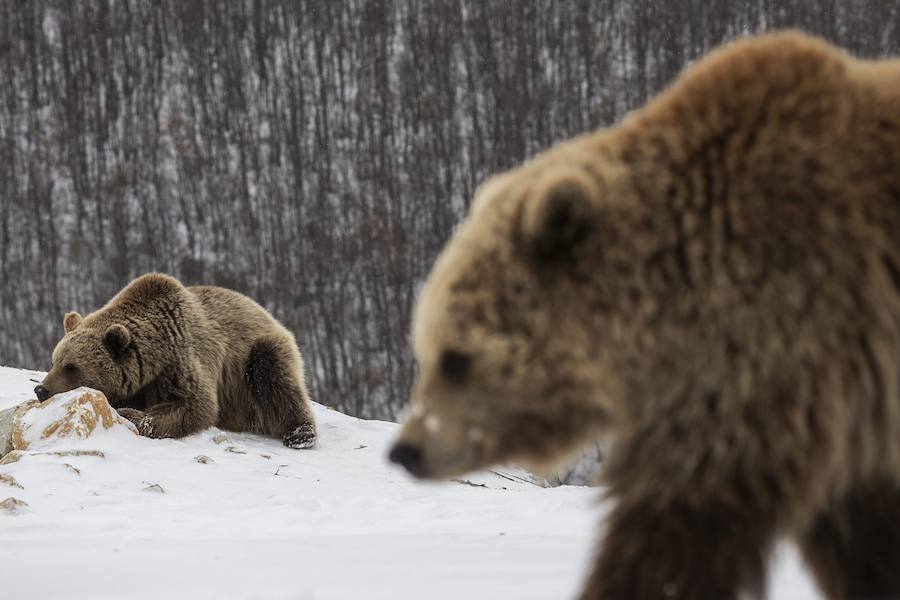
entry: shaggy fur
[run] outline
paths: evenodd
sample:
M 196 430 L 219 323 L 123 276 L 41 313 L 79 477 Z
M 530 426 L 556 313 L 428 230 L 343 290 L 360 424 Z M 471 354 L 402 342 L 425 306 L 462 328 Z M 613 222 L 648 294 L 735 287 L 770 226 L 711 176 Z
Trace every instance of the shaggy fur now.
M 420 365 L 411 411 L 391 457 L 420 477 L 444 478 L 507 460 L 539 466 L 562 457 L 599 432 L 612 442 L 603 473 L 614 505 L 583 600 L 672 598 L 735 599 L 741 593 L 762 594 L 767 554 L 778 536 L 795 537 L 829 597 L 900 597 L 900 128 L 900 61 L 863 62 L 802 34 L 786 33 L 737 42 L 714 53 L 684 74 L 670 89 L 616 127 L 576 138 L 487 183 L 477 194 L 471 214 L 444 250 L 421 293 L 414 319 L 414 349 Z
M 56 394 L 84 385 L 102 391 L 121 414 L 134 422 L 143 435 L 159 438 L 183 437 L 214 425 L 234 431 L 248 431 L 282 438 L 288 447 L 303 448 L 314 445 L 316 432 L 308 394 L 304 383 L 302 360 L 292 334 L 255 302 L 236 292 L 216 287 L 185 287 L 171 277 L 151 273 L 133 281 L 101 309 L 85 317 L 69 312 L 64 319 L 65 335 L 53 351 L 53 364 L 42 385 L 41 395 Z

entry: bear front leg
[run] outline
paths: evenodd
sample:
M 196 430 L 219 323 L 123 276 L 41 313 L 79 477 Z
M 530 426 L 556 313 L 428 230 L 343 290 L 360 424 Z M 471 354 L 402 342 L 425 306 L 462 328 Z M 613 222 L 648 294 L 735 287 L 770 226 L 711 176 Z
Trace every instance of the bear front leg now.
M 653 599 L 736 600 L 742 592 L 761 597 L 764 582 L 765 560 L 773 539 L 774 526 L 767 518 L 752 511 L 728 507 L 712 498 L 702 506 L 674 500 L 661 507 L 653 499 L 621 501 L 608 517 L 606 534 L 592 573 L 581 596 L 581 600 L 649 600 Z
M 188 377 L 183 376 L 169 378 L 170 383 L 162 387 L 160 395 L 163 401 L 154 404 L 133 422 L 141 435 L 154 438 L 178 438 L 193 434 L 215 425 L 218 417 L 218 404 L 215 391 Z
M 157 405 L 147 411 L 144 415 L 133 422 L 141 435 L 153 438 L 178 438 L 193 434 L 215 425 L 215 420 L 206 419 L 202 413 L 198 414 L 195 408 L 183 402 L 170 402 Z

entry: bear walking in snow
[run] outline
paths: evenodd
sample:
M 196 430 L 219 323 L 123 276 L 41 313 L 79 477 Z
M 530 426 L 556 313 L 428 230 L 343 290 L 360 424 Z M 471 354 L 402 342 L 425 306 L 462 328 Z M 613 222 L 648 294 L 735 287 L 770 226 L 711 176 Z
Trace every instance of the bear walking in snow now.
M 612 503 L 597 561 L 582 596 L 584 600 L 676 598 L 734 600 L 741 594 L 763 595 L 767 554 L 780 536 L 794 538 L 829 598 L 900 598 L 900 61 L 861 61 L 804 35 L 787 33 L 736 42 L 691 68 L 670 89 L 615 127 L 573 139 L 488 182 L 478 191 L 469 216 L 438 259 L 420 295 L 413 323 L 413 345 L 421 369 L 412 396 L 412 409 L 390 457 L 421 478 L 446 478 L 508 460 L 538 466 L 562 457 L 599 432 L 612 444 L 603 471 Z
M 225 289 L 211 286 L 185 287 L 173 277 L 150 273 L 134 280 L 101 309 L 83 318 L 77 313 L 66 313 L 64 320 L 65 335 L 53 351 L 51 370 L 35 391 L 40 400 L 84 385 L 102 391 L 123 416 L 132 420 L 142 435 L 158 438 L 182 437 L 215 425 L 232 431 L 247 431 L 281 438 L 288 448 L 309 448 L 316 443 L 316 429 L 303 374 L 303 363 L 293 336 L 264 309 L 244 295 Z

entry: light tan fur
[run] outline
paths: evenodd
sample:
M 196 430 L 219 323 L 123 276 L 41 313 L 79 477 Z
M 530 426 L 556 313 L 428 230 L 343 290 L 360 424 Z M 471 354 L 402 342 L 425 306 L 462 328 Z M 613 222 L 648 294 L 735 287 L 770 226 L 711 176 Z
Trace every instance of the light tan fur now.
M 53 351 L 51 370 L 36 391 L 45 397 L 84 385 L 102 391 L 122 414 L 135 422 L 142 434 L 152 437 L 181 437 L 215 425 L 230 430 L 255 432 L 283 438 L 285 444 L 294 447 L 310 447 L 315 442 L 315 425 L 304 380 L 302 360 L 292 334 L 278 323 L 267 311 L 245 296 L 223 288 L 207 286 L 185 287 L 173 277 L 150 273 L 134 280 L 101 309 L 82 318 L 78 313 L 67 313 L 64 318 L 65 335 Z
M 762 594 L 766 553 L 780 534 L 795 537 L 829 597 L 900 597 L 900 212 L 900 61 L 864 62 L 802 34 L 786 33 L 735 42 L 690 68 L 670 89 L 615 127 L 573 139 L 490 181 L 478 193 L 470 213 L 436 263 L 419 297 L 412 340 L 420 368 L 409 416 L 391 456 L 419 477 L 444 478 L 509 460 L 539 466 L 558 459 L 601 432 L 612 441 L 604 476 L 615 504 L 584 599 L 736 598 L 740 591 Z

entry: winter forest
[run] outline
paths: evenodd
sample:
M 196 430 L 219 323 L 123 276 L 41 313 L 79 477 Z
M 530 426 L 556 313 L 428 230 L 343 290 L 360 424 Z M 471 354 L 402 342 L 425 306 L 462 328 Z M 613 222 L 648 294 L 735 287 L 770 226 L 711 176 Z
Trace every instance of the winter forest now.
M 244 292 L 262 304 L 297 335 L 313 399 L 356 416 L 394 420 L 406 401 L 414 369 L 408 343 L 409 320 L 417 289 L 481 181 L 565 138 L 612 123 L 670 82 L 686 65 L 719 43 L 748 33 L 794 26 L 821 35 L 864 57 L 900 54 L 900 6 L 883 0 L 585 0 L 526 2 L 503 0 L 293 1 L 157 0 L 0 0 L 0 313 L 0 364 L 46 369 L 66 310 L 93 311 L 137 274 L 163 270 L 190 284 L 217 284 Z

